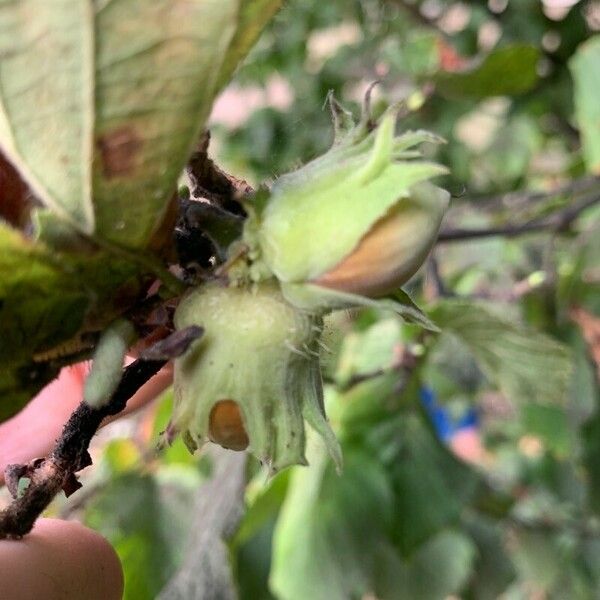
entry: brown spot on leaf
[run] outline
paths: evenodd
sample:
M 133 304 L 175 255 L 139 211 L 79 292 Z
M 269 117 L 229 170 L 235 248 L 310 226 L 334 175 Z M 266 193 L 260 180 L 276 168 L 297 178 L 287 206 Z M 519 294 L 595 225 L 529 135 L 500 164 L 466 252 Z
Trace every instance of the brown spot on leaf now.
M 143 145 L 143 141 L 132 126 L 122 126 L 103 135 L 96 141 L 101 155 L 103 172 L 108 179 L 118 177 L 124 177 L 132 174 L 137 165 L 137 157 Z
M 0 152 L 0 218 L 17 227 L 24 227 L 28 219 L 29 215 L 30 203 L 29 198 L 30 194 L 27 186 L 20 177 L 17 171 L 9 161 Z

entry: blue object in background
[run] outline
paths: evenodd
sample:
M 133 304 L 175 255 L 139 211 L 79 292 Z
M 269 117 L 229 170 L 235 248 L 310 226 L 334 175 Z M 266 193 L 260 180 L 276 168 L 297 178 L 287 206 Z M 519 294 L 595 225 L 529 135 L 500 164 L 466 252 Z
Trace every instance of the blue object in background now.
M 426 386 L 422 386 L 419 391 L 421 403 L 425 409 L 439 438 L 445 442 L 449 441 L 457 432 L 467 429 L 477 429 L 479 425 L 479 419 L 475 408 L 470 408 L 457 420 L 453 419 L 448 410 L 443 406 L 438 403 L 436 394 L 432 389 Z

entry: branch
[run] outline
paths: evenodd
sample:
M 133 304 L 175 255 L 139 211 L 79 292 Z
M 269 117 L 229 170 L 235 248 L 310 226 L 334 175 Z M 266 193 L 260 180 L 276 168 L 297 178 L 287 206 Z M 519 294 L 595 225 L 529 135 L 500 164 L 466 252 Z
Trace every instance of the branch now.
M 600 177 L 596 176 L 585 176 L 580 178 L 572 180 L 565 184 L 554 189 L 541 191 L 524 190 L 520 190 L 491 195 L 481 196 L 460 196 L 455 199 L 460 200 L 475 207 L 487 210 L 497 210 L 501 208 L 519 208 L 546 200 L 562 196 L 571 196 L 580 194 L 589 191 L 600 184 Z
M 124 369 L 122 378 L 116 390 L 108 402 L 103 406 L 95 408 L 82 402 L 68 420 L 50 455 L 45 458 L 37 459 L 26 465 L 8 465 L 5 472 L 5 480 L 14 500 L 6 509 L 0 512 L 0 539 L 11 538 L 20 538 L 30 532 L 36 520 L 60 491 L 64 490 L 67 496 L 76 491 L 81 485 L 74 474 L 92 463 L 88 450 L 91 440 L 106 417 L 118 414 L 124 409 L 128 400 L 171 359 L 181 354 L 203 333 L 197 326 L 174 333 L 147 350 L 142 356 Z M 29 479 L 28 486 L 20 493 L 20 482 Z
M 186 173 L 190 186 L 190 197 L 180 199 L 180 214 L 174 233 L 175 246 L 179 264 L 186 272 L 186 281 L 194 281 L 196 273 L 193 264 L 203 269 L 211 269 L 215 257 L 219 263 L 226 260 L 227 249 L 232 242 L 240 237 L 246 214 L 242 204 L 254 191 L 245 181 L 236 178 L 220 169 L 209 157 L 208 148 L 210 137 L 209 132 L 204 132 L 197 148 L 188 161 Z
M 184 600 L 195 598 L 234 600 L 237 596 L 231 569 L 229 551 L 226 542 L 237 528 L 244 511 L 245 469 L 247 457 L 245 453 L 233 452 L 214 446 L 211 453 L 214 460 L 214 470 L 211 479 L 199 488 L 193 510 L 194 518 L 190 528 L 190 534 L 184 559 L 179 569 L 158 596 L 158 600 Z
M 546 231 L 555 232 L 566 231 L 579 215 L 592 206 L 600 202 L 600 195 L 594 194 L 583 198 L 576 202 L 551 215 L 517 224 L 511 224 L 495 227 L 473 229 L 455 228 L 449 228 L 442 231 L 438 237 L 438 243 L 446 243 L 474 239 L 500 236 L 512 238 L 529 233 Z

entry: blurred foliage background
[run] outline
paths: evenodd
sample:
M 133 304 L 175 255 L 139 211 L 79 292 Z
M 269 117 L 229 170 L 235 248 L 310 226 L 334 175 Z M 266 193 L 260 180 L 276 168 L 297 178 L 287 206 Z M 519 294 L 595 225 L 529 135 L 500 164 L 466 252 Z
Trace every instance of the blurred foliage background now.
M 448 139 L 435 158 L 452 170 L 444 183 L 454 196 L 441 239 L 429 264 L 412 281 L 409 288 L 443 332 L 425 335 L 388 314 L 371 311 L 335 314 L 328 324 L 325 378 L 328 413 L 343 446 L 345 467 L 339 476 L 316 440 L 309 453 L 310 468 L 296 466 L 270 480 L 258 464 L 233 454 L 208 450 L 199 458 L 190 456 L 180 441 L 157 457 L 152 449 L 169 416 L 170 394 L 139 415 L 109 426 L 100 434 L 83 492 L 53 505 L 55 514 L 76 516 L 105 535 L 115 546 L 125 567 L 127 599 L 155 598 L 168 585 L 162 597 L 238 598 L 245 600 L 493 599 L 600 598 L 600 420 L 598 386 L 600 367 L 600 128 L 600 2 L 497 0 L 475 2 L 374 0 L 288 1 L 212 111 L 212 154 L 226 170 L 255 183 L 292 169 L 327 149 L 333 132 L 325 102 L 328 92 L 356 111 L 370 82 L 380 81 L 374 92 L 374 105 L 405 100 L 410 109 L 399 128 L 428 128 Z

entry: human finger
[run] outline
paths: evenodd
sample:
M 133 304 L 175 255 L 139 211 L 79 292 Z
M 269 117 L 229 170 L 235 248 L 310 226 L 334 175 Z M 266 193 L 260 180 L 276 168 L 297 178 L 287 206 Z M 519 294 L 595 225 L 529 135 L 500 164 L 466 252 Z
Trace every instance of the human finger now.
M 115 551 L 103 537 L 77 522 L 54 519 L 39 519 L 30 534 L 20 540 L 0 540 L 0 597 L 6 600 L 82 600 L 119 600 L 123 595 L 123 575 L 121 565 Z
M 47 455 L 51 450 L 55 441 L 59 436 L 66 421 L 81 400 L 83 387 L 89 363 L 81 363 L 62 369 L 57 379 L 44 388 L 23 410 L 10 419 L 0 424 L 0 484 L 3 480 L 4 470 L 8 464 L 24 464 L 35 458 Z M 152 378 L 131 397 L 125 410 L 117 415 L 106 419 L 103 425 L 143 406 L 162 393 L 172 383 L 172 368 L 168 365 Z

